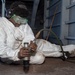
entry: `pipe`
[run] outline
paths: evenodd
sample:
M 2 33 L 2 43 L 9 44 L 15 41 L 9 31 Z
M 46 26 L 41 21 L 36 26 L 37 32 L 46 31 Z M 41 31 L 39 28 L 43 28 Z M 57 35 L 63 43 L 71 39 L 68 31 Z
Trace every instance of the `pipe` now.
M 63 51 L 62 44 L 59 39 L 58 37 L 52 30 L 48 29 L 41 29 L 36 35 L 35 37 L 38 38 L 41 32 L 44 31 L 50 31 L 56 38 L 61 48 L 61 51 L 63 55 L 62 59 L 64 62 L 66 58 L 67 60 L 66 52 Z
M 5 15 L 5 0 L 1 0 L 2 2 L 2 17 L 6 16 Z

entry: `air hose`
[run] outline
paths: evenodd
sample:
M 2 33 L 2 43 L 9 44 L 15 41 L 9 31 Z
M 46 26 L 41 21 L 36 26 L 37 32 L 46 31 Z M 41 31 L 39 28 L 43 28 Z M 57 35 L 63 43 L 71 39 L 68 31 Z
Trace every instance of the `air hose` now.
M 44 31 L 50 31 L 56 38 L 60 46 L 62 54 L 63 54 L 62 59 L 64 62 L 66 58 L 67 60 L 68 56 L 66 55 L 69 55 L 69 52 L 64 52 L 63 47 L 62 49 L 62 44 L 57 35 L 50 29 L 41 29 L 36 35 L 35 37 L 38 38 L 41 32 Z

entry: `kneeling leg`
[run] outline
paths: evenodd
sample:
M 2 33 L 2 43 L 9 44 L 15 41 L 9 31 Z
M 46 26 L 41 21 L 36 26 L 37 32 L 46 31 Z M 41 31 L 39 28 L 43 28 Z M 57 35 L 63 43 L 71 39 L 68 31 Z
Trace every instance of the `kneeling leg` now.
M 45 58 L 45 57 L 42 53 L 38 53 L 38 52 L 34 55 L 36 56 L 31 56 L 30 59 L 30 64 L 42 64 L 44 62 Z

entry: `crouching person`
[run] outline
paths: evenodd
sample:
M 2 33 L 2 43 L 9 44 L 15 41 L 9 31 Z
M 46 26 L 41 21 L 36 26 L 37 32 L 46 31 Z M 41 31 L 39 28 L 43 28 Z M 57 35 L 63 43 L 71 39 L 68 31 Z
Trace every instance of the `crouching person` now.
M 28 24 L 28 20 L 29 12 L 27 8 L 23 2 L 20 2 L 19 1 L 12 3 L 10 6 L 10 8 L 6 17 L 0 17 L 0 53 L 1 61 L 5 62 L 10 63 L 13 61 L 19 61 L 23 59 L 25 57 L 30 56 L 30 54 L 28 50 L 25 50 L 24 45 L 23 47 L 24 42 L 28 42 L 30 45 L 33 51 L 36 51 L 37 45 L 35 43 L 31 42 L 33 43 L 30 42 L 33 41 L 35 38 L 33 33 L 32 30 Z M 41 64 L 43 63 L 45 58 L 42 53 L 38 53 L 36 52 L 35 56 L 31 56 L 30 59 L 30 63 L 33 64 Z M 12 61 L 7 61 L 10 60 Z

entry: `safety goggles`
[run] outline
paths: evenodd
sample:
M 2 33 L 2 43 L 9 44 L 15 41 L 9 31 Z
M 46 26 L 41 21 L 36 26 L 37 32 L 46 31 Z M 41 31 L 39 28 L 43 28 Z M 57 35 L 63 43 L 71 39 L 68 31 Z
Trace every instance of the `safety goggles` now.
M 13 18 L 16 23 L 20 24 L 24 24 L 28 23 L 28 20 L 25 18 L 23 18 L 14 14 L 11 18 Z

